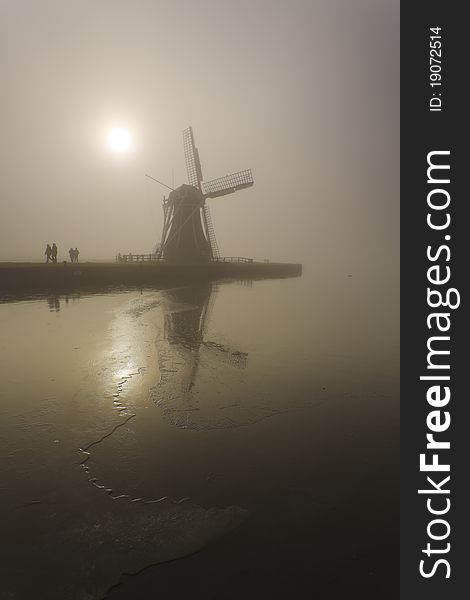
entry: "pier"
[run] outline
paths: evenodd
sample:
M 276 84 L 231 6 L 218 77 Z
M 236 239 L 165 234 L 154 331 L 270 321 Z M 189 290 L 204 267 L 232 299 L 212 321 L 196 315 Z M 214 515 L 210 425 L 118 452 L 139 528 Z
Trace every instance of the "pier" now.
M 299 277 L 302 272 L 302 265 L 293 263 L 259 262 L 251 259 L 235 260 L 231 257 L 226 259 L 221 258 L 210 262 L 189 264 L 176 264 L 161 260 L 141 260 L 105 262 L 65 263 L 50 264 L 42 263 L 0 263 L 0 293 L 4 296 L 10 292 L 18 291 L 29 292 L 101 289 L 105 290 L 112 287 L 165 287 L 201 281 L 214 281 L 228 279 L 244 280 L 270 278 Z

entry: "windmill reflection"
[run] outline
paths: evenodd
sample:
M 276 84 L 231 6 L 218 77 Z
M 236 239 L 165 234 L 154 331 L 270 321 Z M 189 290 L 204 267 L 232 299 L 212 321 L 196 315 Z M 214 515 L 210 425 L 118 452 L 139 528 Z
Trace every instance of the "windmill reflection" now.
M 167 302 L 164 311 L 164 338 L 182 359 L 182 364 L 173 366 L 180 366 L 182 392 L 190 392 L 195 385 L 201 360 L 202 351 L 209 353 L 208 358 L 217 362 L 221 361 L 236 368 L 242 369 L 246 367 L 248 353 L 234 350 L 223 344 L 205 339 L 218 288 L 216 284 L 207 283 L 173 290 L 167 293 Z

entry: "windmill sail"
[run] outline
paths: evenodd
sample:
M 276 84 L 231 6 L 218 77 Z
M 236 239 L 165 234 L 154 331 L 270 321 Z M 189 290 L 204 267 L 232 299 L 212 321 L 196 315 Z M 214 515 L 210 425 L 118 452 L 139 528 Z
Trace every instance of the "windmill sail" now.
M 203 213 L 203 217 L 205 228 L 210 245 L 211 248 L 212 258 L 219 258 L 220 256 L 219 250 L 211 217 L 209 207 L 206 203 L 202 208 Z
M 192 128 L 191 126 L 183 131 L 183 140 L 186 164 L 189 184 L 201 190 L 201 183 L 203 179 L 201 166 L 198 149 L 195 146 Z
M 238 190 L 252 186 L 254 182 L 251 169 L 248 169 L 206 182 L 203 182 L 203 193 L 206 198 L 213 198 L 233 193 Z

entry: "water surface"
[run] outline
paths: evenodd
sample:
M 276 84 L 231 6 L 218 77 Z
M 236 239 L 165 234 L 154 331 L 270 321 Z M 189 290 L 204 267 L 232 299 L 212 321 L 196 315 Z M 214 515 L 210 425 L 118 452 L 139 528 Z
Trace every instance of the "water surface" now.
M 398 323 L 396 303 L 385 286 L 364 294 L 367 275 L 331 272 L 320 279 L 311 274 L 299 279 L 208 284 L 162 290 L 118 291 L 100 295 L 56 295 L 0 304 L 2 515 L 4 568 L 4 598 L 93 599 L 104 598 L 283 598 L 342 597 L 347 590 L 362 598 L 396 598 L 398 582 Z

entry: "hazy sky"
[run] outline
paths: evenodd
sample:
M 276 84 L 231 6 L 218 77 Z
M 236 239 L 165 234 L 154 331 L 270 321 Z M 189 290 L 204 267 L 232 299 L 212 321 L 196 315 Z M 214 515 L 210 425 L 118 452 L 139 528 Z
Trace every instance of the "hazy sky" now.
M 187 183 L 181 131 L 192 124 L 206 180 L 251 166 L 256 181 L 253 188 L 209 201 L 221 253 L 326 265 L 332 261 L 350 268 L 356 263 L 398 267 L 399 200 L 399 0 L 0 0 L 0 71 L 1 75 L 0 142 L 0 259 L 42 259 L 46 242 L 57 242 L 61 259 L 70 246 L 79 246 L 82 260 L 114 257 L 119 252 L 149 252 L 161 236 L 163 188 L 143 176 L 146 172 L 170 184 Z M 134 139 L 131 153 L 113 155 L 106 143 L 107 132 L 115 125 L 127 126 Z

